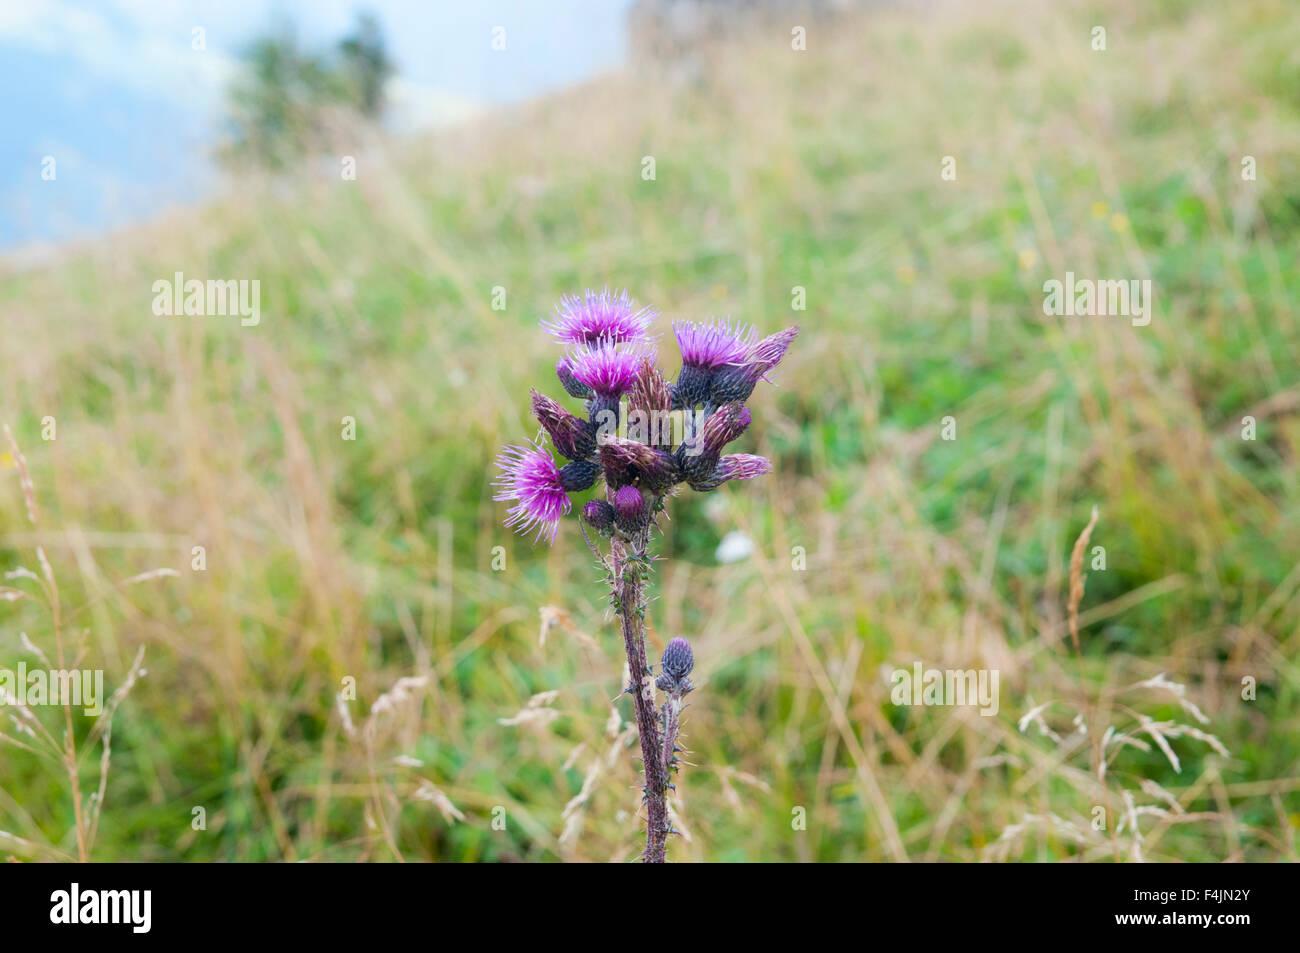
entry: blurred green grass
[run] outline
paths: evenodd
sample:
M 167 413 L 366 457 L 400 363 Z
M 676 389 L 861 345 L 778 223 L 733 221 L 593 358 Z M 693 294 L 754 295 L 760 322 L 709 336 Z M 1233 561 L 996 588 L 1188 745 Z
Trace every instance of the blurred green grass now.
M 786 29 L 713 51 L 698 74 L 632 71 L 421 143 L 358 143 L 358 181 L 341 181 L 328 161 L 301 169 L 297 184 L 243 181 L 232 198 L 69 254 L 55 266 L 1 276 L 0 398 L 32 468 L 64 605 L 100 600 L 79 619 L 112 687 L 144 644 L 149 672 L 119 713 L 96 859 L 629 859 L 638 847 L 632 748 L 604 733 L 622 662 L 591 559 L 572 525 L 549 551 L 509 534 L 488 487 L 496 448 L 532 434 L 526 387 L 552 391 L 554 353 L 534 328 L 562 291 L 623 285 L 670 317 L 729 314 L 770 331 L 796 321 L 804 328 L 777 382 L 757 392 L 747 450 L 774 457 L 776 475 L 742 489 L 673 501 L 650 619 L 656 646 L 681 633 L 697 644 L 701 679 L 684 727 L 691 763 L 679 785 L 680 860 L 889 860 L 886 831 L 866 792 L 867 774 L 879 783 L 909 857 L 970 861 L 1027 811 L 1087 816 L 1095 800 L 1042 740 L 1015 730 L 1026 708 L 1166 673 L 1189 687 L 1232 758 L 1181 745 L 1181 775 L 1155 753 L 1126 753 L 1116 783 L 1151 778 L 1219 820 L 1168 827 L 1150 853 L 1169 860 L 1293 859 L 1300 820 L 1296 593 L 1300 346 L 1296 313 L 1300 211 L 1300 25 L 1281 2 L 1012 4 L 876 13 L 811 32 L 808 52 L 791 52 Z M 67 781 L 21 751 L 0 760 L 0 830 L 73 852 Z M 892 706 L 882 670 L 920 659 L 931 667 L 998 667 L 1004 684 L 998 717 Z M 1069 269 L 1084 277 L 1152 277 L 1157 313 L 1146 329 L 1112 318 L 1043 318 L 1041 284 Z M 152 316 L 151 283 L 173 274 L 260 279 L 263 321 Z M 1109 565 L 1088 577 L 1084 609 L 1118 604 L 1083 629 L 1083 676 L 1067 660 L 1062 640 L 1068 552 L 1095 502 Z M 333 699 L 344 676 L 357 679 L 355 718 L 404 674 L 430 679 L 417 704 L 378 724 L 372 746 L 345 736 Z M 5 469 L 0 548 L 6 568 L 33 562 L 17 480 Z M 4 609 L 0 661 L 23 657 L 18 633 L 49 640 L 48 619 L 22 602 Z M 560 690 L 545 726 L 501 726 L 536 693 Z M 759 544 L 753 560 L 719 566 L 714 548 L 737 527 Z M 1079 852 L 1046 830 L 1017 856 L 1065 860 Z M 561 606 L 590 644 L 560 625 L 539 645 L 538 608 Z M 110 582 L 165 564 L 184 576 L 117 592 Z M 588 771 L 593 779 L 577 839 L 560 838 Z M 88 533 L 153 534 L 151 547 L 85 543 Z M 423 778 L 447 795 L 463 821 L 414 796 Z M 207 547 L 208 571 L 188 571 L 191 545 Z M 1109 50 L 1088 49 L 1093 24 L 1107 24 Z M 1259 419 L 1257 442 L 1238 439 L 1245 413 Z M 1257 157 L 1258 180 L 1240 180 L 1240 155 Z M 942 156 L 957 157 L 958 180 L 940 181 Z M 58 440 L 39 439 L 44 414 L 58 418 Z M 1242 676 L 1259 680 L 1258 700 L 1240 699 Z M 807 288 L 807 311 L 791 312 L 792 287 Z M 946 415 L 958 420 L 957 441 L 938 439 Z M 340 439 L 342 417 L 356 417 L 358 440 Z M 808 572 L 791 571 L 794 546 L 807 550 Z M 207 808 L 208 830 L 191 829 L 192 807 Z M 807 808 L 808 830 L 791 830 L 794 808 Z

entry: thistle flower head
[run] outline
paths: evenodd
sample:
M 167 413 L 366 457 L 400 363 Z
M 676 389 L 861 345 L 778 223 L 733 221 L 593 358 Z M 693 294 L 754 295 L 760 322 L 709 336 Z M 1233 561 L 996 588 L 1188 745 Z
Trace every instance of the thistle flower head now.
M 755 341 L 756 333 L 753 328 L 745 325 L 732 326 L 729 318 L 697 322 L 682 320 L 674 323 L 674 331 L 680 351 L 683 365 L 706 368 L 712 370 L 724 365 L 743 361 Z
M 571 413 L 556 401 L 534 390 L 531 393 L 531 410 L 549 435 L 556 450 L 569 460 L 584 460 L 594 456 L 596 445 L 593 428 L 590 422 Z
M 608 288 L 598 294 L 589 289 L 582 295 L 564 295 L 552 316 L 540 322 L 540 327 L 560 343 L 593 346 L 602 343 L 612 344 L 645 341 L 657 311 L 650 307 L 635 309 L 634 302 L 626 291 L 611 292 Z
M 585 460 L 575 460 L 559 468 L 558 473 L 559 484 L 567 492 L 579 492 L 592 488 L 600 472 L 600 466 L 593 461 Z
M 763 365 L 765 374 L 776 367 L 784 357 L 790 345 L 798 334 L 799 330 L 798 326 L 792 326 L 781 331 L 764 338 L 752 348 L 747 358 L 748 362 Z
M 576 347 L 569 352 L 568 357 L 571 372 L 578 382 L 588 387 L 600 398 L 615 398 L 627 392 L 633 385 L 645 355 L 640 349 L 619 349 L 609 343 L 594 348 Z
M 560 471 L 549 453 L 537 443 L 526 446 L 509 446 L 503 449 L 496 462 L 502 473 L 493 485 L 499 488 L 493 499 L 499 501 L 515 501 L 509 509 L 506 525 L 515 527 L 517 532 L 526 534 L 536 528 L 535 541 L 539 541 L 544 534 L 553 544 L 560 518 L 569 512 L 572 504 L 562 483 Z
M 725 481 L 736 479 L 749 480 L 772 472 L 773 466 L 770 460 L 758 455 L 741 453 L 724 455 L 720 459 L 716 473 Z
M 725 319 L 702 322 L 679 321 L 673 324 L 682 359 L 682 367 L 672 389 L 672 409 L 689 408 L 709 400 L 711 382 L 715 374 L 744 360 L 754 343 L 756 332 L 748 326 L 731 327 L 730 319 Z

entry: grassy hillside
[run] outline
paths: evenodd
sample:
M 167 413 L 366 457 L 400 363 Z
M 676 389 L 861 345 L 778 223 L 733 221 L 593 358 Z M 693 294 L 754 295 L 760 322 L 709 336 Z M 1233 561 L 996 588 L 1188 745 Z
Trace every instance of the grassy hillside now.
M 743 450 L 771 456 L 777 472 L 744 488 L 674 501 L 650 611 L 652 653 L 680 633 L 696 645 L 698 687 L 684 721 L 689 766 L 678 784 L 676 860 L 1294 859 L 1300 822 L 1300 316 L 1300 21 L 1284 1 L 999 3 L 882 12 L 808 29 L 807 51 L 794 52 L 784 24 L 663 75 L 638 69 L 419 144 L 357 140 L 357 180 L 343 181 L 336 158 L 304 164 L 289 183 L 240 181 L 232 198 L 71 253 L 55 266 L 0 275 L 0 411 L 26 456 L 40 512 L 31 526 L 13 455 L 0 458 L 0 567 L 41 575 L 40 544 L 58 587 L 58 632 L 39 579 L 3 580 L 31 596 L 0 604 L 0 665 L 38 664 L 21 636 L 48 653 L 80 643 L 113 691 L 142 647 L 146 671 L 119 709 L 92 857 L 104 860 L 629 860 L 639 849 L 631 707 L 619 697 L 621 654 L 591 557 L 570 522 L 551 550 L 510 534 L 489 486 L 497 447 L 533 434 L 527 387 L 560 394 L 537 322 L 564 291 L 617 285 L 672 317 L 728 314 L 769 331 L 802 325 L 775 388 L 763 386 Z M 16 745 L 0 745 L 0 857 L 78 856 L 75 809 L 64 765 Z M 1043 282 L 1078 277 L 1152 279 L 1156 312 L 1145 328 L 1118 317 L 1045 317 Z M 998 670 L 1000 711 L 892 705 L 888 672 L 921 661 L 928 667 Z M 152 283 L 179 271 L 192 278 L 260 279 L 262 320 L 154 316 Z M 1087 545 L 1077 661 L 1067 633 L 1070 550 L 1095 505 L 1101 514 Z M 74 718 L 85 794 L 101 783 L 92 719 Z M 714 549 L 734 529 L 756 540 L 751 559 L 719 565 Z M 1160 686 L 1121 692 L 1160 673 L 1185 686 L 1204 723 Z M 1141 716 L 1214 735 L 1230 754 L 1178 729 L 1142 727 Z M 1108 724 L 1136 742 L 1099 749 Z M 117 585 L 161 566 L 181 575 Z M 1090 49 L 1094 25 L 1106 26 L 1107 50 Z M 63 713 L 39 713 L 58 740 Z M 357 701 L 335 702 L 350 677 Z

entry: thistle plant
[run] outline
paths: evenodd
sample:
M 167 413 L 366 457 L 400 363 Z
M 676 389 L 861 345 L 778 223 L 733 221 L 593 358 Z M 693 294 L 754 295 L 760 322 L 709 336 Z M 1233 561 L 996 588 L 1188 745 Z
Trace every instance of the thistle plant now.
M 663 651 L 657 678 L 646 656 L 645 622 L 651 564 L 650 541 L 668 499 L 683 487 L 707 493 L 730 481 L 752 479 L 772 471 L 771 461 L 757 455 L 724 452 L 752 423 L 746 400 L 780 363 L 799 329 L 791 327 L 762 339 L 752 327 L 721 320 L 675 322 L 674 331 L 683 364 L 671 384 L 660 369 L 651 328 L 658 312 L 636 306 L 627 293 L 606 291 L 565 297 L 540 327 L 566 349 L 555 370 L 568 397 L 583 401 L 583 413 L 577 415 L 555 400 L 532 390 L 531 408 L 563 464 L 538 440 L 504 449 L 498 458 L 497 501 L 510 502 L 506 523 L 520 532 L 554 543 L 561 520 L 573 510 L 572 496 L 603 483 L 603 493 L 582 505 L 578 527 L 606 574 L 612 611 L 619 618 L 630 681 L 624 692 L 633 698 L 642 756 L 647 837 L 643 861 L 664 863 L 670 826 L 667 798 L 679 761 L 678 737 L 685 696 L 692 691 L 693 650 L 686 638 L 674 637 Z M 608 558 L 587 533 L 588 527 L 609 544 Z M 666 695 L 662 707 L 656 710 L 656 686 Z

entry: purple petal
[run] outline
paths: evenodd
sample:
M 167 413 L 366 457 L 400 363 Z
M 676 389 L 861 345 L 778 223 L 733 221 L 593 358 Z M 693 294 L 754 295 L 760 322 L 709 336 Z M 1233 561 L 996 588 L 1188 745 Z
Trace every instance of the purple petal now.
M 573 376 L 581 383 L 591 388 L 598 395 L 606 397 L 617 397 L 630 390 L 637 378 L 642 361 L 647 356 L 646 349 L 638 347 L 619 349 L 612 345 L 604 345 L 596 348 L 573 348 L 567 356 Z
M 588 288 L 584 296 L 564 295 L 553 316 L 540 321 L 540 327 L 560 343 L 595 346 L 603 342 L 611 344 L 639 342 L 647 339 L 651 325 L 658 312 L 650 307 L 634 310 L 634 302 L 626 291 L 611 292 L 608 288 L 598 294 Z
M 515 527 L 516 531 L 526 534 L 536 528 L 536 542 L 545 534 L 550 544 L 554 542 L 560 518 L 568 513 L 572 504 L 560 481 L 559 469 L 549 453 L 537 443 L 526 446 L 508 446 L 501 451 L 496 462 L 502 473 L 492 484 L 499 488 L 493 499 L 499 501 L 514 501 L 515 505 L 509 508 L 505 525 Z
M 726 364 L 738 363 L 744 360 L 754 344 L 756 333 L 752 327 L 740 325 L 733 328 L 728 318 L 699 322 L 681 320 L 674 323 L 674 332 L 680 349 L 683 365 L 695 366 L 713 369 Z

